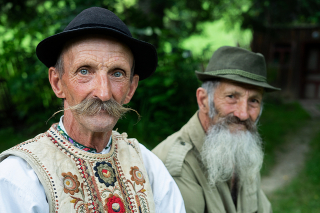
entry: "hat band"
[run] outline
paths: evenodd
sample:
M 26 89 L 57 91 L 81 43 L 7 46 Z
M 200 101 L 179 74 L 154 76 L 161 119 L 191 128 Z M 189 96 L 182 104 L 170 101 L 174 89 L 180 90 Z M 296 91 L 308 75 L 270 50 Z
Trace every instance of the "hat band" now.
M 226 74 L 236 75 L 240 75 L 240 76 L 248 78 L 254 80 L 264 82 L 266 82 L 266 77 L 263 77 L 263 76 L 251 73 L 242 70 L 234 69 L 222 69 L 224 70 L 220 70 L 205 72 L 204 74 L 222 75 L 228 75 Z

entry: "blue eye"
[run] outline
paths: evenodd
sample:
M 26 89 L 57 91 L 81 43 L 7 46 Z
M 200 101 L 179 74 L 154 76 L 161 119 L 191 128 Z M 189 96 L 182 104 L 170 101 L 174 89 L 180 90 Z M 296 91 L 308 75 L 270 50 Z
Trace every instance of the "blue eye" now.
M 81 69 L 80 72 L 82 75 L 87 75 L 88 74 L 88 70 L 86 69 Z
M 115 72 L 113 75 L 116 77 L 121 77 L 123 74 L 120 72 Z

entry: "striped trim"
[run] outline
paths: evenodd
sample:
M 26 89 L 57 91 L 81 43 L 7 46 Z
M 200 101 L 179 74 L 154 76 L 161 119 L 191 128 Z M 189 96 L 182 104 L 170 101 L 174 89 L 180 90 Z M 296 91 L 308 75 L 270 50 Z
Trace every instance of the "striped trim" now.
M 231 74 L 234 75 L 240 75 L 240 76 L 248 78 L 254 80 L 264 82 L 266 82 L 266 77 L 263 77 L 263 76 L 251 73 L 242 70 L 234 69 L 223 69 L 225 70 L 210 71 L 202 73 L 203 74 L 221 75 Z

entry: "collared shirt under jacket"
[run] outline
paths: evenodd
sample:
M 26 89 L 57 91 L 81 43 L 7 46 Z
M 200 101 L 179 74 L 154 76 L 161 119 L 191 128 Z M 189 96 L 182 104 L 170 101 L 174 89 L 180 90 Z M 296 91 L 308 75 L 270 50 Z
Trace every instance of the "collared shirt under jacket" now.
M 19 157 L 11 155 L 3 160 L 0 164 L 0 212 L 11 213 L 16 213 L 20 212 L 27 213 L 42 213 L 49 212 L 49 203 L 43 186 L 33 168 L 23 159 Z M 181 213 L 185 212 L 183 201 L 180 193 L 174 181 L 161 161 L 152 153 L 142 145 L 137 143 L 140 146 L 135 146 L 141 150 L 142 159 L 146 172 L 144 177 L 148 177 L 152 190 L 155 206 L 155 213 L 169 212 L 174 213 Z M 71 197 L 66 202 L 72 208 L 80 206 L 82 201 L 79 197 L 81 194 L 82 186 L 79 175 L 77 175 L 78 180 L 73 181 L 75 187 L 76 188 L 69 187 L 70 190 L 62 191 L 61 194 L 66 194 Z M 61 143 L 68 145 L 73 149 L 84 155 L 88 155 L 100 158 L 112 152 L 116 148 L 110 149 L 105 149 L 106 153 L 96 154 L 87 153 L 75 147 L 60 135 Z M 66 184 L 70 185 L 72 181 L 64 181 L 55 180 L 59 186 Z M 102 200 L 109 199 L 109 204 L 112 200 L 122 200 L 117 197 L 111 197 L 111 201 L 108 197 L 101 197 Z M 76 172 L 73 172 L 71 176 L 69 173 L 63 173 L 64 177 L 71 177 L 75 178 Z M 48 157 L 49 161 L 51 159 L 54 165 L 58 159 Z M 50 154 L 50 156 L 54 154 L 61 154 L 58 149 Z M 71 212 L 60 209 L 53 212 Z M 60 122 L 61 129 L 65 130 L 62 122 Z M 58 137 L 59 133 L 55 130 L 52 130 Z M 116 189 L 111 193 L 121 193 Z M 142 182 L 138 182 L 137 186 L 141 187 Z M 111 203 L 112 207 L 120 207 Z M 140 205 L 145 205 L 141 199 Z M 137 172 L 128 175 L 136 174 L 141 178 Z M 141 193 L 145 193 L 145 190 L 140 190 Z M 137 196 L 131 198 L 137 200 Z M 109 188 L 116 188 L 110 185 Z M 63 168 L 65 164 L 60 164 Z M 105 169 L 106 174 L 110 174 Z M 96 185 L 101 183 L 96 181 Z M 88 197 L 87 194 L 82 195 Z M 48 153 L 48 150 L 43 151 Z M 84 189 L 87 186 L 83 185 Z M 101 178 L 103 176 L 97 175 Z

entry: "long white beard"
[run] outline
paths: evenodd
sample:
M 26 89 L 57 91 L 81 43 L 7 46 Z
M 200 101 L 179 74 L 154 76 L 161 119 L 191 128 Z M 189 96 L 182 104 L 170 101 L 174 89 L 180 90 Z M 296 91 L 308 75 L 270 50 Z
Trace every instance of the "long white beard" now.
M 209 130 L 202 148 L 201 157 L 203 163 L 207 170 L 208 179 L 211 186 L 215 186 L 216 183 L 223 182 L 229 180 L 235 172 L 239 180 L 242 184 L 245 181 L 253 181 L 257 176 L 261 168 L 263 161 L 262 141 L 257 131 L 249 132 L 251 131 L 238 131 L 234 133 L 231 133 L 227 125 L 219 123 L 212 126 Z

